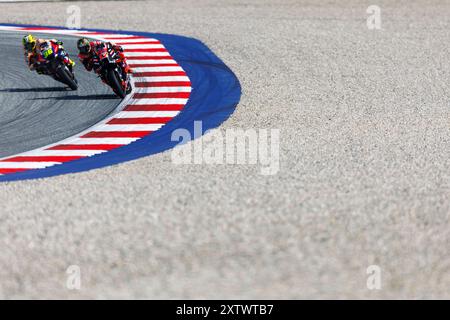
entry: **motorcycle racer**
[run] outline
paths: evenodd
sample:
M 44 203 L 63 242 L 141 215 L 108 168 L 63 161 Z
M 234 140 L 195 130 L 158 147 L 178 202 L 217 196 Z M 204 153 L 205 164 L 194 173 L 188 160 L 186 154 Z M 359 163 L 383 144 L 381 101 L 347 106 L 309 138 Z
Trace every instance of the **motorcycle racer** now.
M 45 67 L 40 64 L 41 57 L 46 58 L 46 49 L 50 46 L 54 45 L 58 48 L 65 64 L 66 64 L 72 73 L 75 63 L 68 55 L 65 51 L 63 46 L 63 42 L 55 39 L 38 39 L 30 34 L 25 36 L 22 41 L 23 43 L 25 60 L 28 66 L 31 71 L 36 70 L 40 74 L 45 73 Z
M 131 73 L 132 71 L 128 64 L 125 56 L 123 52 L 123 48 L 119 45 L 115 45 L 109 42 L 95 41 L 90 41 L 86 38 L 82 38 L 78 40 L 77 45 L 79 53 L 78 57 L 85 67 L 87 71 L 93 70 L 98 73 L 100 66 L 97 58 L 96 49 L 106 44 L 108 50 L 112 50 L 116 53 L 118 57 L 116 61 L 120 66 L 123 73 L 123 78 L 126 78 L 127 74 Z

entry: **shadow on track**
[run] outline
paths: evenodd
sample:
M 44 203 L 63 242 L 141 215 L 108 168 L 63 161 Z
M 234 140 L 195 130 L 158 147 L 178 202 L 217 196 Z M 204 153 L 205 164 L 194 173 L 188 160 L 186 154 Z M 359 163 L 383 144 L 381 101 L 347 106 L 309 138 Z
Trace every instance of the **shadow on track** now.
M 35 98 L 29 100 L 99 100 L 120 99 L 114 94 L 95 94 L 91 95 L 72 95 L 53 97 L 49 97 Z
M 1 89 L 0 92 L 23 93 L 32 92 L 59 92 L 68 91 L 67 88 L 63 87 L 43 87 L 41 88 L 13 88 Z

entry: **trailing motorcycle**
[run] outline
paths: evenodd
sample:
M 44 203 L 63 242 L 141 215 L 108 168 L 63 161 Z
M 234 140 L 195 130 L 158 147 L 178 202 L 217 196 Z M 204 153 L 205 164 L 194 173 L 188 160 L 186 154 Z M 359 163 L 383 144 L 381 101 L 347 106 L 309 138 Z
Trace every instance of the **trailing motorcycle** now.
M 45 74 L 50 76 L 54 78 L 55 80 L 65 84 L 73 90 L 78 90 L 78 83 L 73 72 L 72 67 L 67 63 L 68 59 L 68 55 L 63 48 L 59 44 L 48 41 L 41 46 L 40 50 L 41 54 L 37 58 L 37 65 L 36 70 L 41 74 Z

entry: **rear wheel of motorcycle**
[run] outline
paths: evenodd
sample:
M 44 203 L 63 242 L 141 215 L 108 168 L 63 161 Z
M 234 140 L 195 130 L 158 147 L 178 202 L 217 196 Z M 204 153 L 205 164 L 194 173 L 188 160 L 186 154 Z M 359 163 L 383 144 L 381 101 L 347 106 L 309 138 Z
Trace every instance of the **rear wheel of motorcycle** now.
M 70 87 L 70 89 L 75 90 L 79 89 L 78 88 L 78 85 L 73 76 L 71 75 L 69 70 L 66 69 L 68 68 L 62 67 L 57 71 L 59 79 L 64 83 Z
M 125 98 L 126 94 L 123 89 L 120 81 L 118 76 L 114 70 L 109 70 L 107 75 L 108 79 L 108 82 L 111 87 L 116 94 L 117 95 L 121 98 Z

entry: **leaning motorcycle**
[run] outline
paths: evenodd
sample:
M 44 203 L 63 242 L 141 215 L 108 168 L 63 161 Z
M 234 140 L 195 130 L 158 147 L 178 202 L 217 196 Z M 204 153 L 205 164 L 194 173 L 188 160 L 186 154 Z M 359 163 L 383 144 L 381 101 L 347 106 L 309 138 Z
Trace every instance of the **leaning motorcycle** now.
M 112 89 L 116 95 L 123 99 L 128 94 L 132 91 L 132 87 L 129 74 L 123 71 L 122 68 L 118 62 L 119 57 L 119 53 L 117 52 L 111 47 L 104 43 L 101 44 L 94 49 L 96 54 L 93 60 L 95 67 L 96 71 L 105 83 L 109 85 Z
M 55 80 L 65 84 L 72 90 L 78 90 L 78 83 L 75 77 L 71 67 L 65 63 L 65 58 L 67 57 L 67 53 L 57 44 L 49 42 L 41 49 L 41 54 L 38 58 L 37 68 L 39 72 L 53 77 Z

